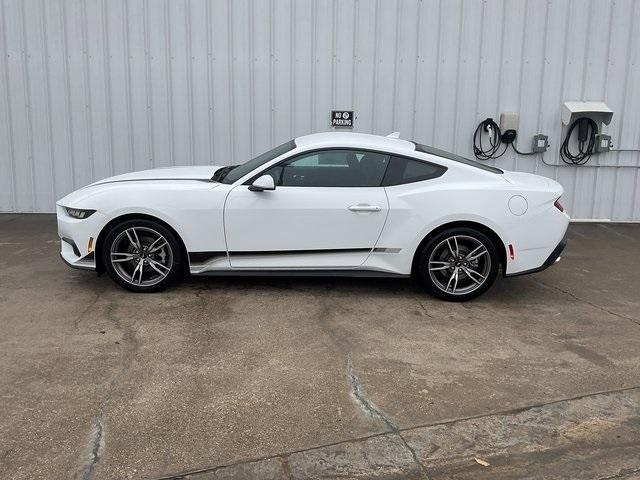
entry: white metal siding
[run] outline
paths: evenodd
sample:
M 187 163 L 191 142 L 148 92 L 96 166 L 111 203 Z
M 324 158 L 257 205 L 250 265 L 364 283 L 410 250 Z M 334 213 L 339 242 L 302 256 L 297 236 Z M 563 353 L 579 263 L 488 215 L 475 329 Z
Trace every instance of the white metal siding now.
M 561 129 L 560 111 L 562 100 L 603 100 L 614 110 L 613 122 L 604 130 L 611 134 L 616 147 L 640 148 L 640 1 L 560 0 L 216 0 L 0 0 L 0 212 L 52 212 L 57 198 L 96 179 L 133 170 L 182 164 L 237 163 L 295 136 L 328 129 L 331 108 L 356 110 L 355 130 L 383 134 L 399 130 L 404 137 L 471 156 L 471 137 L 477 123 L 490 115 L 497 120 L 501 111 L 520 111 L 520 149 L 529 150 L 532 134 L 548 133 L 552 147 L 544 159 L 557 164 Z M 510 153 L 496 162 L 503 168 L 537 172 L 560 180 L 567 192 L 564 201 L 573 217 L 640 221 L 640 174 L 637 168 L 547 167 L 534 157 L 517 157 Z M 625 152 L 594 156 L 590 164 L 639 165 L 640 153 Z

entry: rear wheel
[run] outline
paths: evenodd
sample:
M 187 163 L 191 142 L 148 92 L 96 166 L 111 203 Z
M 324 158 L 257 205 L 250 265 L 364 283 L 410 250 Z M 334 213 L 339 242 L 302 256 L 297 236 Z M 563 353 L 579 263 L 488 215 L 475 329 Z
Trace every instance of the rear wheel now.
M 176 278 L 181 269 L 182 253 L 179 242 L 173 233 L 163 226 L 153 221 L 140 219 L 126 221 L 116 226 L 107 234 L 102 251 L 104 265 L 111 278 L 124 288 L 136 292 L 153 292 L 163 290 Z
M 422 280 L 428 289 L 436 296 L 449 301 L 463 301 L 472 299 L 484 293 L 493 283 L 497 275 L 499 260 L 495 245 L 486 235 L 474 229 L 461 227 L 449 229 L 437 235 L 426 244 L 420 253 L 418 269 Z

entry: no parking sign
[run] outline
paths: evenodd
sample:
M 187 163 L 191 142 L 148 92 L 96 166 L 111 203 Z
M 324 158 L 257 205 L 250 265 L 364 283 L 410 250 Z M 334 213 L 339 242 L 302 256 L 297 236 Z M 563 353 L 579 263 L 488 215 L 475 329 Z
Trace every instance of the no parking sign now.
M 353 128 L 353 111 L 333 110 L 331 112 L 331 127 L 340 127 Z

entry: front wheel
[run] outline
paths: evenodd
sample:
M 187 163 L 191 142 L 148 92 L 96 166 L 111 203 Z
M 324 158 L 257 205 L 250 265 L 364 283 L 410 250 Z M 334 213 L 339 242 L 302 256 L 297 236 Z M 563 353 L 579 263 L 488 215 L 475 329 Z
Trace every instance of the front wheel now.
M 151 220 L 138 219 L 126 221 L 112 228 L 106 236 L 102 250 L 103 262 L 111 278 L 124 288 L 136 292 L 153 292 L 163 290 L 176 278 L 180 271 L 182 260 L 182 252 L 179 242 L 173 233 L 163 226 Z
M 449 229 L 437 235 L 426 244 L 420 253 L 418 269 L 421 279 L 426 286 L 435 296 L 450 301 L 466 301 L 481 295 L 493 284 L 497 275 L 499 260 L 495 245 L 485 234 L 474 229 L 461 227 Z

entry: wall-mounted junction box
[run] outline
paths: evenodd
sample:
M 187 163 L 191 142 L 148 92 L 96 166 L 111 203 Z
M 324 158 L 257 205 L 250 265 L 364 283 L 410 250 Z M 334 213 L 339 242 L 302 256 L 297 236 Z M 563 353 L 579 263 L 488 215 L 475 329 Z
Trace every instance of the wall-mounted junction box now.
M 546 152 L 549 147 L 548 136 L 543 134 L 538 134 L 533 137 L 532 142 L 532 153 L 539 153 Z
M 595 137 L 595 151 L 599 153 L 608 152 L 611 150 L 611 136 L 604 134 L 597 134 Z

